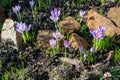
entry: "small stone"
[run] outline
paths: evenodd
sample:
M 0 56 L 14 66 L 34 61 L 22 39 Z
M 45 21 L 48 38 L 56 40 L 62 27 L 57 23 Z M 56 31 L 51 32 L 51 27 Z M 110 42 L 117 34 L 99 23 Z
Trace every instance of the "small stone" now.
M 69 16 L 69 17 L 66 18 L 59 23 L 60 27 L 59 25 L 60 29 L 62 29 L 62 33 L 65 34 L 69 33 L 69 34 L 75 31 L 79 30 L 80 26 L 80 25 L 74 18 Z
M 109 72 L 105 72 L 104 75 L 105 80 L 109 80 L 113 77 L 112 76 Z
M 22 37 L 20 33 L 16 31 L 15 26 L 15 22 L 11 19 L 6 19 L 3 25 L 1 33 L 1 41 L 4 42 L 8 41 L 8 39 L 12 40 L 17 48 L 20 48 L 22 45 Z
M 90 30 L 95 29 L 96 29 L 100 26 L 106 27 L 105 28 L 105 34 L 104 32 L 105 36 L 113 36 L 117 34 L 117 35 L 120 34 L 120 28 L 117 28 L 112 22 L 112 21 L 105 17 L 99 14 L 98 13 L 97 11 L 92 9 L 93 10 L 88 11 L 88 15 L 86 16 L 88 16 L 87 21 L 87 26 L 88 26 Z
M 76 50 L 79 49 L 79 46 L 83 46 L 83 49 L 87 49 L 88 45 L 88 42 L 86 40 L 75 33 L 72 33 L 70 36 L 71 47 Z

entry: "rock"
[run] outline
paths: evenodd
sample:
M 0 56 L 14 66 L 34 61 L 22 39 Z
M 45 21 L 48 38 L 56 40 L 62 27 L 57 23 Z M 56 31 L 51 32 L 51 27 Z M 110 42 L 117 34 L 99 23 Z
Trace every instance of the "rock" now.
M 108 17 L 116 24 L 116 26 L 120 28 L 120 7 L 113 7 L 112 9 L 111 7 L 108 13 L 107 16 Z
M 60 27 L 59 25 L 60 29 L 62 29 L 62 33 L 64 34 L 71 33 L 77 30 L 79 30 L 80 26 L 80 24 L 73 18 L 69 16 L 69 17 L 66 18 L 59 23 Z
M 113 78 L 112 77 L 111 73 L 107 72 L 104 73 L 104 78 L 105 80 L 109 80 Z
M 51 47 L 49 43 L 49 41 L 52 37 L 53 39 L 53 32 L 55 31 L 51 30 L 39 30 L 37 36 L 37 40 L 39 47 L 45 50 L 49 49 Z M 61 47 L 63 47 L 64 40 L 64 36 L 61 36 L 58 40 L 58 45 Z
M 0 22 L 4 22 L 4 21 L 6 17 L 5 16 L 4 10 L 0 4 Z
M 78 46 L 83 46 L 84 49 L 87 49 L 88 45 L 88 42 L 86 40 L 75 33 L 73 33 L 70 35 L 71 47 L 76 50 L 80 47 Z
M 11 39 L 14 43 L 17 48 L 20 48 L 22 45 L 22 37 L 20 33 L 15 30 L 15 22 L 11 19 L 6 19 L 3 25 L 1 33 L 1 41 L 4 42 L 9 39 Z
M 93 10 L 91 10 L 88 12 L 87 25 L 91 31 L 91 29 L 96 29 L 100 26 L 104 26 L 106 30 L 105 31 L 105 36 L 114 36 L 115 34 L 119 35 L 120 33 L 120 29 L 115 26 L 112 22 L 112 21 L 105 17 L 97 13 L 97 11 L 92 9 Z
M 39 47 L 45 50 L 46 50 L 50 47 L 49 42 L 49 40 L 53 37 L 52 33 L 53 35 L 53 30 L 39 30 L 37 36 L 37 40 Z

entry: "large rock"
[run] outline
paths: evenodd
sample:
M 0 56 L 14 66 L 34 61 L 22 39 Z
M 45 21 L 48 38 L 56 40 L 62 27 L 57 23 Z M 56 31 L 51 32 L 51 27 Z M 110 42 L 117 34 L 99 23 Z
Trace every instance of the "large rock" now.
M 62 33 L 64 34 L 71 33 L 77 30 L 79 30 L 80 26 L 80 24 L 73 18 L 69 16 L 69 17 L 66 18 L 59 23 L 60 27 L 61 30 L 62 28 Z
M 15 22 L 11 19 L 6 19 L 3 25 L 1 33 L 1 41 L 4 42 L 9 39 L 11 39 L 14 43 L 17 48 L 20 48 L 22 45 L 22 37 L 20 33 L 16 31 L 15 26 Z
M 49 43 L 49 41 L 51 38 L 55 38 L 53 36 L 53 32 L 55 31 L 51 30 L 39 30 L 37 36 L 37 42 L 40 48 L 41 48 L 45 50 L 52 48 L 51 47 Z M 58 39 L 58 43 L 59 47 L 63 47 L 64 45 L 63 46 L 64 40 L 64 36 L 62 36 Z
M 53 35 L 53 30 L 39 30 L 37 36 L 37 40 L 39 47 L 45 50 L 46 50 L 50 47 L 49 40 L 53 37 L 52 33 Z
M 84 49 L 87 49 L 88 45 L 88 42 L 86 40 L 75 33 L 73 33 L 70 35 L 71 47 L 76 50 L 80 47 L 78 46 L 83 46 Z
M 105 17 L 97 13 L 97 11 L 92 9 L 93 10 L 91 10 L 88 12 L 87 25 L 91 31 L 91 29 L 96 29 L 100 26 L 104 26 L 106 30 L 105 31 L 105 36 L 114 36 L 115 34 L 119 35 L 120 33 L 120 29 L 115 26 L 112 22 L 112 21 Z
M 6 17 L 5 16 L 4 10 L 0 4 L 0 22 L 4 22 L 4 21 Z
M 120 7 L 113 7 L 112 9 L 111 7 L 108 13 L 107 16 L 108 17 L 116 24 L 116 26 L 120 28 Z

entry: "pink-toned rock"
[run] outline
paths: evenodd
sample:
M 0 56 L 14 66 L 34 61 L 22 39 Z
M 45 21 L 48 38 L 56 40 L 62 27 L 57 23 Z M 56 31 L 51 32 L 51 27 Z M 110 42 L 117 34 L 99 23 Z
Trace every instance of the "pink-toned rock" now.
M 107 16 L 108 17 L 116 24 L 116 26 L 120 28 L 120 7 L 113 7 L 112 9 L 111 7 L 108 13 Z
M 74 18 L 69 16 L 69 17 L 66 18 L 59 23 L 60 27 L 61 30 L 62 28 L 62 33 L 64 34 L 71 33 L 75 31 L 79 30 L 80 26 L 80 25 Z
M 87 21 L 87 25 L 91 31 L 91 29 L 96 29 L 100 26 L 104 26 L 106 30 L 105 31 L 105 36 L 113 36 L 117 34 L 118 36 L 120 33 L 120 29 L 115 26 L 112 22 L 112 21 L 105 17 L 97 13 L 97 11 L 92 9 L 92 10 L 89 11 L 87 17 L 88 15 Z
M 3 42 L 7 40 L 7 39 L 11 39 L 14 43 L 17 48 L 20 48 L 22 45 L 22 37 L 20 33 L 16 31 L 15 27 L 16 29 L 15 24 L 15 22 L 11 19 L 6 19 L 3 25 L 1 33 L 1 41 Z
M 0 22 L 4 22 L 4 21 L 6 17 L 5 16 L 4 10 L 0 4 Z
M 73 33 L 70 35 L 71 47 L 76 50 L 80 47 L 78 46 L 83 46 L 84 49 L 87 49 L 88 45 L 88 42 L 86 40 L 75 33 Z

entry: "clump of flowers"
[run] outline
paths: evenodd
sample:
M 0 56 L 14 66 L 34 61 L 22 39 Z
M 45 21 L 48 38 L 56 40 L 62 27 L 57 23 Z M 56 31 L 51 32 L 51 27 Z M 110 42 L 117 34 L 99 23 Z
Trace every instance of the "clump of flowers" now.
M 94 53 L 94 47 L 91 47 L 90 50 L 86 50 L 82 47 L 84 46 L 79 46 L 79 54 L 80 60 L 85 62 L 85 63 L 89 64 L 94 61 L 96 60 L 96 56 L 93 54 L 91 53 Z
M 98 29 L 94 30 L 90 30 L 90 32 L 93 36 L 94 37 L 93 42 L 94 51 L 97 52 L 95 51 L 103 50 L 105 47 L 106 46 L 110 45 L 109 44 L 109 39 L 107 37 L 106 39 L 104 34 L 105 30 L 105 27 L 101 26 L 99 26 Z M 92 52 L 92 49 L 91 50 Z
M 18 6 L 12 7 L 13 12 L 16 14 L 16 15 L 18 19 L 18 21 L 22 21 L 23 16 L 22 16 L 20 12 L 21 6 L 17 5 Z
M 60 10 L 58 10 L 55 8 L 51 11 L 51 14 L 50 19 L 55 23 L 55 27 L 57 31 L 58 29 L 58 21 L 60 14 Z
M 62 35 L 57 29 L 54 33 L 53 31 L 53 37 L 55 38 L 51 38 L 49 41 L 50 46 L 52 46 L 52 51 L 53 55 L 56 55 L 54 54 L 59 53 L 59 48 L 58 41 L 58 37 L 59 39 Z
M 22 37 L 25 44 L 28 42 L 26 41 L 32 41 L 34 39 L 34 35 L 29 33 L 29 32 L 31 28 L 31 23 L 30 26 L 29 24 L 27 28 L 27 25 L 25 23 L 21 22 L 20 22 L 18 23 L 17 23 L 16 27 L 16 31 L 17 31 L 22 34 Z
M 90 32 L 96 40 L 102 40 L 104 37 L 105 27 L 101 26 L 100 27 L 99 26 L 97 30 L 90 30 Z

